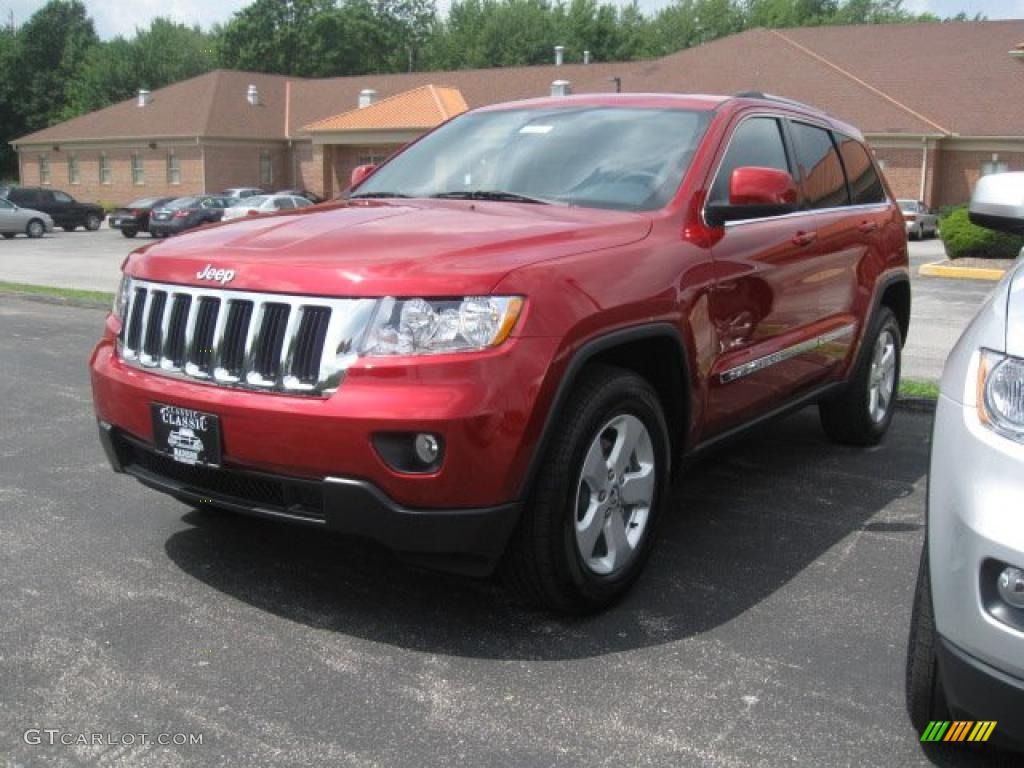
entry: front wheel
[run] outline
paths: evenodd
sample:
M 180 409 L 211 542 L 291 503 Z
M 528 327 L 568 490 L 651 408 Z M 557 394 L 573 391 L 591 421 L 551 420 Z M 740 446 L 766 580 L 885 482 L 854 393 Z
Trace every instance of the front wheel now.
M 926 540 L 921 558 L 912 611 L 906 663 L 905 687 L 906 705 L 913 725 L 919 733 L 923 733 L 931 720 L 947 720 L 949 713 L 942 686 L 936 653 L 937 638 L 930 587 L 930 575 Z
M 874 318 L 864 339 L 860 358 L 844 390 L 838 395 L 823 401 L 819 405 L 821 423 L 828 437 L 838 443 L 863 446 L 877 444 L 886 433 L 893 416 L 900 377 L 902 337 L 899 325 L 893 312 L 888 307 L 880 307 Z
M 86 217 L 85 226 L 88 231 L 97 231 L 101 228 L 102 221 L 101 217 L 96 214 L 90 214 Z
M 621 597 L 640 574 L 651 552 L 656 521 L 668 494 L 669 436 L 662 406 L 651 386 L 635 373 L 619 368 L 596 366 L 585 372 L 559 419 L 553 437 L 544 454 L 542 467 L 504 559 L 503 570 L 508 585 L 532 604 L 562 613 L 586 613 L 606 607 Z
M 37 239 L 42 237 L 45 232 L 45 226 L 41 220 L 37 219 L 33 219 L 26 225 L 26 233 L 29 238 Z
M 3 233 L 3 238 L 6 239 L 12 239 L 15 237 L 15 233 Z

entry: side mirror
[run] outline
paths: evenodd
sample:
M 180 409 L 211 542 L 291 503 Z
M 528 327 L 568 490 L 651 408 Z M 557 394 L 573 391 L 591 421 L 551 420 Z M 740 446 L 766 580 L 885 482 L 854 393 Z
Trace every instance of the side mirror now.
M 378 167 L 374 164 L 366 164 L 357 166 L 352 170 L 350 180 L 350 186 L 354 188 L 375 171 Z
M 754 167 L 739 167 L 731 173 L 729 191 L 729 202 L 711 204 L 706 207 L 706 217 L 710 225 L 719 226 L 727 222 L 781 215 L 795 211 L 798 198 L 796 183 L 788 172 L 770 168 Z
M 968 211 L 970 221 L 976 225 L 994 230 L 1016 234 L 1024 234 L 1024 172 L 1010 172 L 984 176 L 979 179 L 971 199 Z

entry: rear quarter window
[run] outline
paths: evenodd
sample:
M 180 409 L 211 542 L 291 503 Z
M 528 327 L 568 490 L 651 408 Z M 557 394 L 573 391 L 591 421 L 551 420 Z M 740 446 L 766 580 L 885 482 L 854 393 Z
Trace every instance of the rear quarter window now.
M 796 157 L 800 167 L 806 208 L 817 209 L 837 207 L 848 205 L 849 201 L 843 167 L 829 132 L 823 128 L 800 122 L 791 122 L 791 130 Z
M 883 185 L 867 150 L 859 141 L 840 134 L 836 134 L 840 154 L 847 174 L 852 205 L 861 205 L 885 202 L 886 197 Z

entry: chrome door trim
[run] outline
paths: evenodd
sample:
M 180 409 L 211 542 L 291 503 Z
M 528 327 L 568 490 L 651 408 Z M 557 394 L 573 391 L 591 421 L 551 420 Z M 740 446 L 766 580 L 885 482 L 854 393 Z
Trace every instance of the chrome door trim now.
M 856 329 L 856 323 L 849 323 L 825 333 L 790 346 L 778 351 L 747 362 L 724 371 L 719 376 L 721 383 L 730 383 L 802 354 L 819 348 L 831 342 L 853 335 Z

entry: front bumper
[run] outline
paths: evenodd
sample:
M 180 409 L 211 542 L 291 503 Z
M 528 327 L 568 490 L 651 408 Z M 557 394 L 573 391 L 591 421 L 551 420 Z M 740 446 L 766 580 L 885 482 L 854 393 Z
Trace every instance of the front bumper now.
M 995 609 L 992 603 L 998 571 L 1007 565 L 1024 568 L 1024 450 L 1024 446 L 996 434 L 981 424 L 976 411 L 942 394 L 937 405 L 928 494 L 928 545 L 935 620 L 938 634 L 971 657 L 1008 677 L 1024 681 L 1024 633 L 1011 624 L 1024 625 L 1024 610 L 1002 603 Z M 985 710 L 970 712 L 980 719 L 998 719 Z M 1018 704 L 1024 713 L 1024 698 Z
M 968 718 L 978 720 L 997 721 L 991 739 L 1024 750 L 1024 680 L 1007 674 L 975 658 L 944 638 L 940 637 L 936 649 L 943 687 L 946 698 L 955 716 L 961 719 Z
M 134 229 L 140 231 L 145 231 L 145 224 L 141 222 L 137 219 L 130 216 L 111 216 L 108 220 L 109 227 L 112 229 Z
M 398 504 L 370 482 L 353 478 L 331 477 L 318 481 L 237 469 L 214 469 L 184 465 L 153 451 L 150 446 L 101 421 L 99 438 L 114 471 L 130 474 L 147 486 L 198 507 L 213 506 L 256 516 L 326 528 L 342 534 L 372 539 L 388 548 L 406 560 L 441 570 L 474 576 L 486 576 L 493 572 L 501 557 L 521 508 L 518 503 L 471 509 L 413 509 Z

